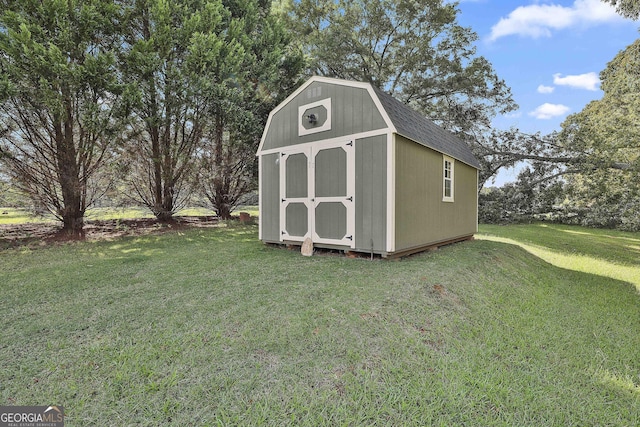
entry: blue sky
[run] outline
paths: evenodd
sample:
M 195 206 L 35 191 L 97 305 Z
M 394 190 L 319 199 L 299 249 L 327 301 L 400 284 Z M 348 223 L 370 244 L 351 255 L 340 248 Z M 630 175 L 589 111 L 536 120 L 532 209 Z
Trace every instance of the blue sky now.
M 470 27 L 481 37 L 477 44 L 478 53 L 490 61 L 497 73 L 511 89 L 519 110 L 509 115 L 496 118 L 493 125 L 500 128 L 517 127 L 524 132 L 533 133 L 538 131 L 544 134 L 560 129 L 560 124 L 570 114 L 581 111 L 588 102 L 602 97 L 602 92 L 599 88 L 599 74 L 616 54 L 640 37 L 640 23 L 621 18 L 609 4 L 596 0 L 462 0 L 459 5 L 458 23 Z M 495 185 L 502 185 L 505 181 L 515 180 L 517 173 L 513 171 L 505 171 L 499 175 Z

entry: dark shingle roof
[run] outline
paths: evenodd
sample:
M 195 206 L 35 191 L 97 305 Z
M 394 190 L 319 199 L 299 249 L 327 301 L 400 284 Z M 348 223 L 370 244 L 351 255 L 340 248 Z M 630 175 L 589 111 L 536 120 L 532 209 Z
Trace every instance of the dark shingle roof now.
M 383 107 L 396 128 L 397 133 L 416 142 L 454 158 L 476 168 L 480 169 L 480 164 L 473 154 L 469 146 L 463 141 L 448 131 L 445 130 L 420 114 L 381 90 L 373 86 L 373 88 Z

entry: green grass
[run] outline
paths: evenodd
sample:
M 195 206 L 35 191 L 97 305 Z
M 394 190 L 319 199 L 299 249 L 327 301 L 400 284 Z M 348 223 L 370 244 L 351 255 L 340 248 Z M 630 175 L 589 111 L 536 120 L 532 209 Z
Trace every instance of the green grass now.
M 148 209 L 139 207 L 115 208 L 108 207 L 106 208 L 91 208 L 86 212 L 85 219 L 90 220 L 104 220 L 125 219 L 148 218 L 153 218 L 153 214 Z M 0 207 L 0 225 L 5 224 L 38 223 L 36 222 L 52 222 L 56 220 L 52 215 L 41 216 L 37 216 L 26 210 L 13 208 L 4 208 Z M 180 210 L 175 214 L 178 216 L 210 216 L 216 214 L 212 210 L 204 208 L 195 208 L 191 207 Z M 258 216 L 258 206 L 241 206 L 233 213 L 237 215 L 240 211 L 247 212 L 253 216 Z
M 0 225 L 17 224 L 32 223 L 36 222 L 41 223 L 46 222 L 44 223 L 54 222 L 55 218 L 49 215 L 41 216 L 35 215 L 27 210 L 23 209 L 19 209 L 11 208 L 0 207 Z
M 482 227 L 479 239 L 393 262 L 355 259 L 326 255 L 304 258 L 297 252 L 261 245 L 254 226 L 202 229 L 151 236 L 32 249 L 7 250 L 0 253 L 0 310 L 4 322 L 0 334 L 0 405 L 64 405 L 67 426 L 150 425 L 340 425 L 627 426 L 640 424 L 640 316 L 638 287 L 638 235 L 596 231 L 580 228 L 532 225 L 509 227 Z M 583 258 L 629 268 L 630 280 L 590 270 Z
M 94 208 L 88 209 L 85 215 L 85 220 L 108 220 L 148 218 L 154 218 L 153 213 L 148 209 L 141 207 L 128 207 L 124 208 L 110 207 L 106 207 L 102 208 Z
M 516 245 L 555 266 L 572 270 L 604 276 L 632 283 L 640 290 L 640 234 L 620 232 L 613 230 L 593 229 L 571 226 L 542 224 L 508 227 L 484 225 L 482 229 L 484 233 L 480 238 Z

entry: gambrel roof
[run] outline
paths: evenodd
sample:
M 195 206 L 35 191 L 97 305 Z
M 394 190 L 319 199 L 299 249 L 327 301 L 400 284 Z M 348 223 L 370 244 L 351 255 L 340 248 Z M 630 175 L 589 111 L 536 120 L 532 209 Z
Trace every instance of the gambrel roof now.
M 396 129 L 396 133 L 414 141 L 465 163 L 478 169 L 480 168 L 480 164 L 473 154 L 468 144 L 463 141 L 450 132 L 442 128 L 409 107 L 397 100 L 389 94 L 373 86 L 372 87 L 380 102 Z
M 295 103 L 297 99 L 306 89 L 314 84 L 323 84 L 331 86 L 356 88 L 365 90 L 368 94 L 382 117 L 380 125 L 384 122 L 385 126 L 392 132 L 436 151 L 444 154 L 478 169 L 480 168 L 480 164 L 473 154 L 468 144 L 450 132 L 442 128 L 398 100 L 369 83 L 316 76 L 309 79 L 274 109 L 270 114 L 257 152 L 258 156 L 263 150 L 274 116 L 284 109 L 291 103 Z M 284 126 L 291 126 L 293 122 L 288 122 Z M 298 112 L 294 107 L 291 111 Z M 307 142 L 312 141 L 309 137 Z

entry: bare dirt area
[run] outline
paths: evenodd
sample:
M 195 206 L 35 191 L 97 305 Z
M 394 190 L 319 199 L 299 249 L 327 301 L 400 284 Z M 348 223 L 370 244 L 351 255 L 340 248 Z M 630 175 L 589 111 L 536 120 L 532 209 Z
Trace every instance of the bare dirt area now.
M 160 222 L 155 219 L 130 219 L 108 220 L 85 220 L 84 236 L 73 237 L 61 232 L 61 225 L 54 223 L 32 223 L 0 225 L 0 250 L 15 247 L 38 247 L 58 243 L 82 240 L 86 241 L 107 240 L 125 236 L 131 236 L 155 234 L 197 227 L 216 227 L 219 222 L 218 218 L 213 216 L 191 216 L 187 217 L 176 217 L 170 222 Z

